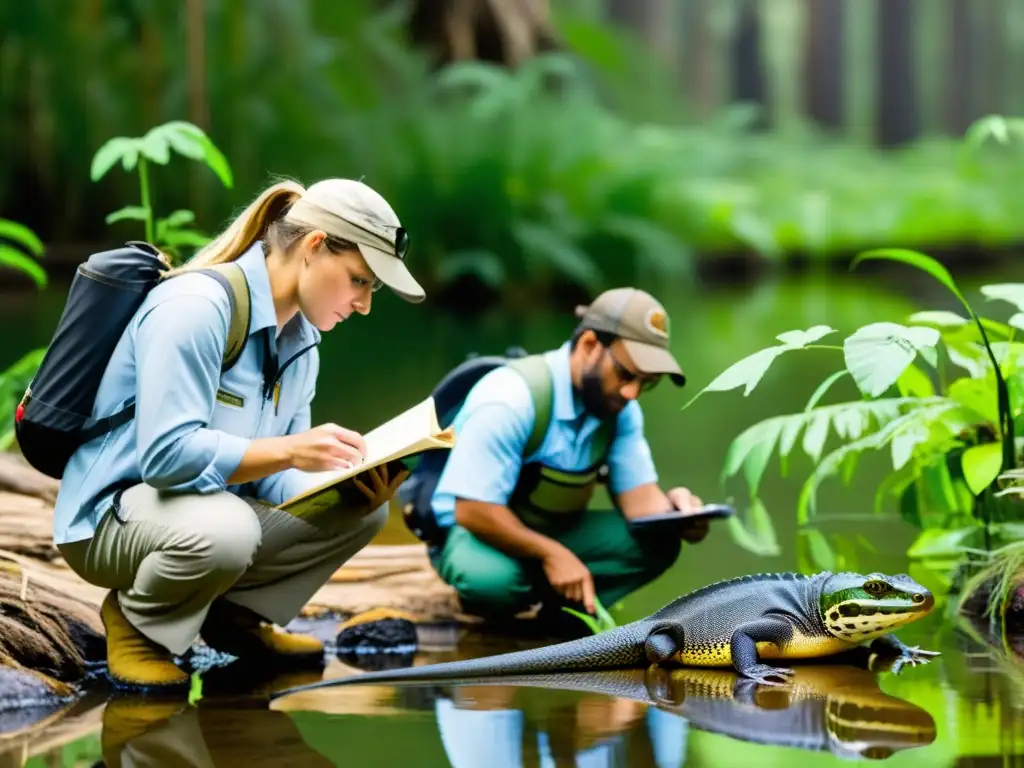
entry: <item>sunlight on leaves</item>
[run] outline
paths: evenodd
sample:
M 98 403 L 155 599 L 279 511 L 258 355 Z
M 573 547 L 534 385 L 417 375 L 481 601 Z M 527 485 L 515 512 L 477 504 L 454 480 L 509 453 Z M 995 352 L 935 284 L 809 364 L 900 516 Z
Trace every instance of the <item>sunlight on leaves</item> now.
M 847 367 L 861 391 L 869 396 L 878 397 L 897 381 L 904 371 L 913 361 L 919 351 L 932 347 L 940 341 L 940 333 L 935 329 L 923 327 L 909 327 L 887 321 L 867 325 L 859 329 L 844 341 L 844 355 Z
M 805 330 L 794 330 L 781 333 L 776 337 L 782 344 L 760 350 L 734 363 L 694 396 L 682 409 L 686 409 L 704 393 L 712 391 L 722 392 L 744 387 L 744 397 L 748 396 L 759 383 L 777 357 L 786 352 L 803 349 L 836 331 L 828 326 L 818 325 Z
M 980 445 L 975 445 L 965 451 L 962 456 L 962 470 L 966 481 L 973 494 L 978 495 L 994 481 L 999 474 L 1002 463 L 1002 449 L 1000 443 L 987 443 Z

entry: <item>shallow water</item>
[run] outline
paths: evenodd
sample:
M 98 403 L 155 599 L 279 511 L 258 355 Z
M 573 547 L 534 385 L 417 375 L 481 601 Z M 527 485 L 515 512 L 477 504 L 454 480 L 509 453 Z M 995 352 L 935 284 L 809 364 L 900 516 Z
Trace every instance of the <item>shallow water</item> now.
M 712 766 L 831 765 L 869 754 L 891 766 L 1024 765 L 1024 660 L 1011 661 L 944 615 L 944 602 L 933 615 L 899 633 L 904 640 L 944 652 L 929 665 L 876 675 L 851 667 L 801 666 L 791 698 L 774 691 L 732 699 L 732 672 L 679 673 L 653 687 L 669 698 L 653 707 L 640 681 L 605 676 L 603 690 L 579 691 L 524 687 L 407 688 L 365 687 L 325 690 L 278 700 L 269 710 L 259 692 L 308 681 L 308 675 L 270 681 L 209 679 L 197 706 L 122 698 L 104 707 L 102 695 L 32 739 L 0 734 L 0 765 L 95 765 L 107 743 L 107 764 L 139 765 Z M 874 320 L 902 321 L 917 309 L 959 309 L 931 280 L 901 272 L 887 279 L 857 275 L 801 276 L 754 286 L 673 292 L 667 301 L 676 347 L 691 383 L 682 394 L 664 384 L 644 399 L 647 430 L 664 486 L 686 484 L 706 499 L 746 499 L 740 481 L 720 487 L 718 478 L 729 441 L 760 418 L 800 410 L 819 382 L 841 366 L 841 354 L 818 349 L 782 357 L 754 393 L 708 393 L 682 413 L 681 405 L 733 361 L 771 343 L 780 332 L 825 323 L 845 333 Z M 547 310 L 516 316 L 501 312 L 467 319 L 381 297 L 372 315 L 325 337 L 314 420 L 329 419 L 363 431 L 424 396 L 441 376 L 470 352 L 494 352 L 516 344 L 535 351 L 557 345 L 572 329 L 572 316 Z M 747 573 L 797 568 L 793 509 L 809 465 L 797 459 L 784 480 L 773 459 L 761 489 L 783 552 L 776 558 L 759 557 L 739 549 L 721 526 L 697 547 L 687 545 L 675 568 L 627 600 L 617 618 L 622 622 L 639 618 L 684 592 L 711 582 Z M 864 459 L 850 487 L 825 483 L 819 505 L 826 516 L 862 516 L 822 525 L 860 543 L 848 567 L 908 573 L 932 587 L 935 579 L 904 555 L 916 531 L 888 516 L 871 516 L 875 488 L 890 459 L 884 455 Z M 56 286 L 40 299 L 21 295 L 0 298 L 0 365 L 46 341 L 59 314 L 65 287 Z M 522 647 L 512 641 L 425 629 L 415 663 L 475 656 Z M 960 281 L 973 302 L 978 285 L 1017 279 L 1009 267 Z M 409 540 L 397 519 L 380 540 Z M 353 670 L 335 659 L 324 674 L 335 677 Z M 835 398 L 856 396 L 837 385 Z M 631 695 L 616 695 L 627 682 Z

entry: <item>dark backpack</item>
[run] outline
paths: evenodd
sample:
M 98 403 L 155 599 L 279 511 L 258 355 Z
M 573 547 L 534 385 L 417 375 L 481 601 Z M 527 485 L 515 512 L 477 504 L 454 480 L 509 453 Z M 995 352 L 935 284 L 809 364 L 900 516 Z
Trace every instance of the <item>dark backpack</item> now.
M 435 546 L 441 545 L 447 533 L 437 525 L 430 502 L 450 454 L 450 450 L 433 450 L 422 453 L 397 492 L 403 512 L 404 521 L 409 530 L 421 540 Z M 432 393 L 440 427 L 444 429 L 451 425 L 473 386 L 486 374 L 515 360 L 523 360 L 528 354 L 520 348 L 509 348 L 504 355 L 472 356 L 452 370 L 437 384 Z M 524 456 L 529 456 L 539 448 L 548 430 L 552 406 L 552 393 L 549 374 L 543 360 L 537 356 L 536 372 L 528 369 L 524 371 L 535 405 L 535 420 L 524 450 Z
M 91 416 L 96 395 L 110 358 L 123 333 L 149 291 L 159 282 L 161 271 L 168 268 L 157 250 L 146 242 L 131 241 L 123 247 L 94 254 L 76 270 L 59 323 L 46 352 L 15 413 L 15 432 L 21 453 L 36 470 L 60 480 L 68 461 L 79 446 L 132 420 L 135 409 L 134 397 L 118 412 L 95 420 Z M 247 281 L 239 265 L 231 263 L 198 270 L 216 279 L 223 286 L 231 301 L 231 323 L 221 372 L 234 365 L 246 344 L 249 326 L 250 300 Z

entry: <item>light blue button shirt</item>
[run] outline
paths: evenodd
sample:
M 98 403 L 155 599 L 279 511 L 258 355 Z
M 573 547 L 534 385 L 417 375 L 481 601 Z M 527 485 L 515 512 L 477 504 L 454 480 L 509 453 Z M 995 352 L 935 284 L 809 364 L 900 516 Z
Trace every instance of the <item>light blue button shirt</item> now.
M 253 439 L 301 432 L 310 428 L 310 408 L 319 369 L 319 333 L 299 312 L 275 339 L 277 320 L 263 250 L 258 242 L 238 260 L 249 284 L 251 303 L 250 331 L 246 347 L 234 366 L 222 376 L 221 369 L 230 316 L 229 296 L 219 283 L 207 275 L 186 273 L 163 281 L 149 292 L 115 348 L 100 384 L 92 415 L 97 418 L 113 414 L 136 396 L 136 415 L 132 421 L 80 447 L 69 460 L 61 482 L 54 515 L 54 542 L 60 544 L 91 538 L 118 485 L 141 482 L 166 491 L 204 494 L 225 490 L 252 495 L 276 504 L 312 486 L 307 474 L 293 468 L 243 486 L 226 484 Z M 278 403 L 264 397 L 263 370 L 268 348 L 280 363 Z M 229 396 L 217 399 L 218 388 Z
M 454 523 L 454 509 L 456 497 L 506 506 L 524 462 L 523 451 L 532 428 L 535 412 L 530 391 L 523 377 L 510 368 L 501 367 L 487 373 L 475 384 L 452 423 L 457 437 L 434 493 L 432 505 L 438 525 L 446 528 Z M 567 342 L 560 347 L 544 353 L 553 381 L 552 419 L 546 437 L 538 450 L 525 460 L 539 461 L 563 471 L 581 471 L 590 467 L 593 438 L 600 421 L 585 412 L 573 389 L 570 372 L 570 346 Z M 610 491 L 617 495 L 643 484 L 657 482 L 658 478 L 649 445 L 644 435 L 643 413 L 638 403 L 632 400 L 618 415 L 617 432 L 608 457 Z

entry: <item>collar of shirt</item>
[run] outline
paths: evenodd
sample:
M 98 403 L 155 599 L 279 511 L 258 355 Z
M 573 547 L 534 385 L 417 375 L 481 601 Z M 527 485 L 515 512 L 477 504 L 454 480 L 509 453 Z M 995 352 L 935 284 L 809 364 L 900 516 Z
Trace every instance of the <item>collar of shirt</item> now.
M 272 349 L 276 351 L 278 358 L 283 361 L 301 349 L 320 342 L 320 332 L 298 312 L 286 325 L 278 339 L 276 334 L 277 320 L 266 262 L 261 241 L 257 242 L 237 260 L 247 279 L 250 292 L 251 315 L 249 336 L 265 331 Z
M 599 424 L 598 419 L 585 411 L 581 399 L 573 387 L 570 364 L 570 343 L 566 342 L 550 354 L 548 363 L 553 375 L 553 398 L 552 417 L 571 426 L 580 439 L 587 437 Z

